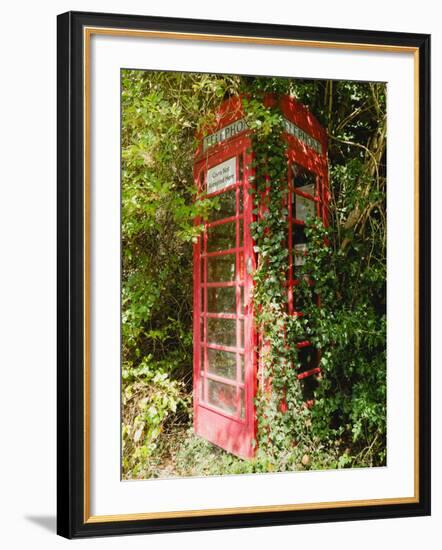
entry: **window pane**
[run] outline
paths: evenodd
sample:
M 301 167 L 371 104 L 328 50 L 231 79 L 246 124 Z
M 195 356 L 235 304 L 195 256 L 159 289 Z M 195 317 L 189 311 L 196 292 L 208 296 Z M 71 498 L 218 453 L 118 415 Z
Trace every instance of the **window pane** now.
M 219 195 L 218 195 L 212 199 L 215 205 L 210 214 L 210 220 L 213 221 L 226 218 L 231 217 L 236 215 L 236 189 L 232 189 Z
M 308 346 L 298 350 L 298 367 L 301 372 L 309 370 L 315 368 L 317 365 L 317 352 L 312 346 Z
M 304 242 L 299 244 L 295 244 L 293 248 L 293 265 L 296 266 L 300 266 L 304 265 L 305 261 L 305 255 L 307 250 L 307 246 Z
M 208 352 L 208 370 L 209 372 L 232 380 L 236 380 L 236 354 L 234 353 L 210 349 L 209 347 Z
M 302 196 L 298 195 L 294 193 L 293 196 L 295 199 L 296 208 L 295 209 L 295 217 L 299 220 L 306 222 L 307 218 L 311 218 L 315 216 L 316 210 L 316 203 L 313 201 Z
M 213 405 L 231 414 L 236 414 L 236 387 L 219 382 L 207 379 L 208 391 L 208 402 Z
M 307 240 L 305 232 L 305 227 L 294 223 L 292 223 L 292 245 L 294 249 L 296 245 L 303 244 L 307 243 Z
M 236 347 L 236 320 L 228 319 L 223 319 L 207 318 L 207 341 L 216 344 Z
M 236 248 L 236 222 L 231 222 L 214 226 L 208 229 L 207 242 L 207 252 L 212 252 Z
M 301 267 L 305 264 L 305 253 L 307 249 L 307 239 L 304 226 L 299 225 L 292 223 L 292 262 L 293 270 L 292 275 L 294 279 L 299 278 L 301 273 L 303 273 L 303 269 L 305 269 Z
M 315 187 L 314 183 L 313 183 L 299 187 L 297 187 L 297 191 L 298 190 L 313 197 L 315 196 Z
M 208 258 L 208 269 L 207 278 L 208 282 L 220 282 L 231 281 L 235 280 L 235 254 L 228 254 L 226 255 L 212 257 Z
M 244 391 L 242 388 L 240 391 L 240 416 L 243 420 L 245 417 L 245 404 Z
M 244 360 L 244 357 L 241 353 L 239 357 L 240 359 L 240 366 L 241 378 L 241 382 L 244 382 L 245 378 Z
M 207 289 L 208 311 L 212 313 L 236 313 L 236 287 L 210 287 Z
M 309 185 L 315 185 L 316 181 L 316 175 L 313 173 L 296 164 L 292 164 L 292 180 L 294 187 L 299 188 Z

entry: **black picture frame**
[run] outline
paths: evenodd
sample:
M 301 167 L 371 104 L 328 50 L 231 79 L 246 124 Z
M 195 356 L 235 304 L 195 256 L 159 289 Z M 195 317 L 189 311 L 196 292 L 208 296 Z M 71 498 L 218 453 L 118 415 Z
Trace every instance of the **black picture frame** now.
M 201 20 L 95 13 L 69 12 L 58 16 L 57 101 L 58 213 L 57 309 L 58 317 L 57 342 L 58 349 L 57 444 L 58 465 L 57 470 L 57 533 L 68 538 L 130 534 L 280 525 L 430 515 L 430 35 L 417 34 Z M 418 420 L 419 440 L 418 497 L 415 502 L 313 509 L 203 515 L 163 518 L 99 521 L 89 521 L 85 509 L 85 470 L 84 405 L 88 396 L 84 381 L 85 266 L 84 121 L 84 31 L 85 27 L 96 27 L 211 35 L 222 35 L 337 43 L 350 46 L 355 44 L 393 46 L 414 48 L 418 61 L 418 85 L 419 201 L 417 206 L 419 215 L 418 300 L 419 365 L 418 374 Z

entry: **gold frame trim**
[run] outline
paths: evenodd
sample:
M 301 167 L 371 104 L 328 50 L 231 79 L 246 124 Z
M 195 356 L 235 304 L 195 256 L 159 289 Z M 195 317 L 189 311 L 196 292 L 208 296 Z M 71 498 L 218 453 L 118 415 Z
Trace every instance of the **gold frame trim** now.
M 409 504 L 419 502 L 419 317 L 419 235 L 417 229 L 419 224 L 419 48 L 413 47 L 351 43 L 282 39 L 209 34 L 153 31 L 99 27 L 83 27 L 83 48 L 84 86 L 83 90 L 84 110 L 84 244 L 84 428 L 84 524 L 169 518 L 191 517 L 272 512 L 340 508 L 354 506 Z M 397 53 L 412 53 L 414 64 L 414 249 L 414 440 L 414 495 L 410 497 L 277 505 L 194 510 L 106 515 L 91 515 L 90 496 L 91 487 L 90 478 L 90 329 L 90 163 L 90 42 L 93 34 L 102 35 L 234 43 L 245 43 L 263 45 L 370 51 Z

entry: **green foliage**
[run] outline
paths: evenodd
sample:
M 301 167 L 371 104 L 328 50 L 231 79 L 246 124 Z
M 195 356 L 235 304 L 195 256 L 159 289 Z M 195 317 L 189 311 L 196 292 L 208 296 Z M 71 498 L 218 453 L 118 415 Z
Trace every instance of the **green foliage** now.
M 124 70 L 121 75 L 122 89 L 122 252 L 123 476 L 128 479 L 167 475 L 200 475 L 349 467 L 385 464 L 386 417 L 386 316 L 385 291 L 386 269 L 385 152 L 386 146 L 385 85 L 381 84 L 136 71 Z M 261 391 L 257 397 L 259 449 L 254 461 L 242 461 L 191 435 L 192 345 L 192 244 L 203 229 L 193 223 L 196 216 L 205 219 L 218 202 L 206 200 L 194 202 L 193 161 L 196 131 L 212 120 L 215 109 L 224 98 L 241 91 L 246 93 L 245 107 L 250 125 L 255 128 L 255 185 L 258 192 L 270 184 L 266 214 L 251 227 L 261 260 L 255 275 L 254 301 L 259 310 L 257 321 L 268 345 L 261 350 L 261 365 L 272 384 L 272 392 Z M 304 269 L 315 282 L 315 288 L 321 299 L 320 309 L 310 304 L 303 319 L 286 315 L 284 281 L 288 258 L 284 242 L 287 230 L 287 212 L 283 205 L 287 191 L 286 161 L 280 139 L 281 113 L 263 106 L 261 99 L 265 92 L 290 93 L 306 104 L 328 130 L 331 203 L 329 228 L 312 219 L 308 229 L 310 243 Z M 297 359 L 296 342 L 305 334 L 321 352 L 322 380 L 312 389 L 297 380 L 293 366 Z M 307 390 L 314 396 L 315 406 L 310 409 L 304 405 Z M 311 290 L 304 282 L 299 286 L 307 304 Z M 281 412 L 281 401 L 286 402 L 287 412 Z
M 196 130 L 207 120 L 226 93 L 236 93 L 237 78 L 177 73 L 165 73 L 123 70 L 121 74 L 122 100 L 122 325 L 123 399 L 123 474 L 129 478 L 145 475 L 153 453 L 158 451 L 165 430 L 188 423 L 191 406 L 189 397 L 192 387 L 192 244 L 202 230 L 193 224 L 196 216 L 204 219 L 216 203 L 206 200 L 194 202 L 193 160 Z
M 271 389 L 262 387 L 257 397 L 259 446 L 277 471 L 293 468 L 292 457 L 302 454 L 307 464 L 315 464 L 319 448 L 322 462 L 327 455 L 328 468 L 385 464 L 386 422 L 385 201 L 385 94 L 383 85 L 352 83 L 295 83 L 285 80 L 281 83 L 259 79 L 248 83 L 245 106 L 254 135 L 256 208 L 265 196 L 265 212 L 251 227 L 260 261 L 255 276 L 254 300 L 258 326 L 265 343 L 260 350 L 260 363 L 264 378 L 271 381 Z M 331 137 L 338 144 L 330 147 L 331 181 L 331 226 L 326 229 L 319 220 L 313 219 L 307 224 L 308 252 L 297 291 L 303 303 L 304 317 L 292 317 L 287 314 L 285 283 L 287 263 L 286 238 L 288 212 L 284 206 L 287 192 L 287 160 L 279 137 L 282 130 L 282 118 L 276 107 L 264 109 L 261 94 L 272 89 L 282 90 L 285 84 L 287 91 L 316 102 L 324 96 L 323 109 L 317 104 L 317 110 Z M 322 381 L 314 390 L 315 406 L 311 409 L 304 406 L 306 383 L 297 381 L 294 367 L 298 362 L 297 341 L 310 340 L 321 353 Z M 320 297 L 320 308 L 311 299 L 310 279 L 314 280 L 314 290 Z M 337 450 L 340 455 L 337 462 L 333 457 Z M 331 109 L 335 100 L 338 110 Z
M 347 463 L 353 466 L 383 465 L 385 461 L 386 413 L 386 326 L 385 303 L 385 264 L 361 265 L 361 260 L 367 252 L 362 242 L 354 242 L 345 252 L 341 250 L 335 251 L 329 243 L 332 230 L 324 228 L 321 223 L 312 220 L 308 233 L 310 241 L 315 242 L 316 246 L 309 249 L 303 269 L 315 280 L 315 288 L 321 299 L 321 308 L 314 306 L 311 302 L 305 309 L 306 315 L 303 321 L 304 329 L 321 354 L 322 379 L 315 392 L 315 405 L 311 410 L 311 434 L 322 442 L 338 443 L 348 456 Z M 305 283 L 300 287 L 307 295 L 308 289 Z
M 160 443 L 160 437 L 164 432 L 169 416 L 187 412 L 190 405 L 189 399 L 183 391 L 183 383 L 175 380 L 170 380 L 170 373 L 160 370 L 160 365 L 150 363 L 152 357 L 148 356 L 135 368 L 131 365 L 124 368 L 122 373 L 123 385 L 122 405 L 123 411 L 122 446 L 123 472 L 130 472 L 130 478 L 138 477 L 150 468 L 149 463 L 151 456 L 157 449 Z

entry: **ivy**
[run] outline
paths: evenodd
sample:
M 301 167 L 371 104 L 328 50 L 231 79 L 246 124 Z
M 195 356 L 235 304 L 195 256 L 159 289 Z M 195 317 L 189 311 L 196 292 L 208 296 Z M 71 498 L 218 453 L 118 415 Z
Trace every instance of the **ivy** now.
M 250 225 L 258 260 L 254 281 L 253 300 L 257 327 L 263 341 L 258 350 L 259 356 L 259 378 L 264 381 L 260 386 L 255 400 L 258 425 L 258 457 L 266 457 L 267 469 L 285 469 L 284 461 L 288 462 L 294 447 L 304 436 L 308 412 L 302 405 L 302 389 L 293 365 L 297 364 L 298 354 L 296 344 L 303 329 L 300 320 L 287 314 L 287 290 L 285 286 L 288 262 L 287 236 L 288 226 L 288 212 L 286 207 L 288 195 L 287 176 L 287 158 L 284 143 L 281 139 L 283 124 L 282 114 L 277 107 L 264 107 L 263 92 L 259 89 L 249 94 L 243 103 L 249 126 L 252 130 L 254 180 L 254 201 L 256 220 Z
M 332 227 L 326 228 L 318 217 L 307 220 L 305 229 L 308 242 L 306 257 L 297 277 L 299 281 L 296 291 L 303 306 L 303 316 L 288 315 L 286 279 L 288 263 L 287 158 L 285 142 L 281 138 L 283 118 L 278 106 L 264 107 L 264 91 L 259 80 L 254 88 L 249 83 L 247 97 L 243 102 L 249 125 L 253 130 L 254 203 L 256 219 L 251 226 L 258 262 L 254 278 L 253 298 L 257 325 L 261 340 L 258 350 L 261 383 L 256 398 L 258 429 L 258 459 L 266 462 L 268 470 L 283 470 L 311 466 L 311 456 L 322 463 L 325 457 L 336 456 L 331 467 L 347 467 L 358 461 L 381 464 L 385 458 L 385 356 L 386 320 L 382 300 L 385 295 L 385 259 L 376 266 L 366 264 L 367 248 L 371 243 L 350 231 L 337 236 Z M 367 194 L 361 202 L 361 184 L 369 188 L 369 177 L 361 160 L 356 159 L 346 165 L 333 167 L 335 178 L 345 174 L 348 178 L 345 206 L 338 214 L 344 218 L 357 206 L 361 211 L 374 201 L 382 200 L 382 192 Z M 319 354 L 322 373 L 319 383 L 298 380 L 296 367 L 299 363 L 298 341 L 309 340 Z M 307 405 L 308 384 L 315 404 L 313 408 Z M 350 239 L 351 245 L 348 250 L 341 248 L 344 239 Z M 312 290 L 320 299 L 320 308 L 312 296 Z

